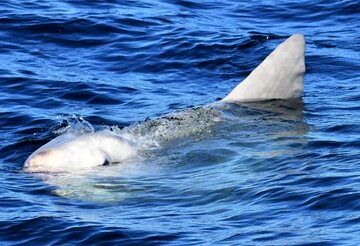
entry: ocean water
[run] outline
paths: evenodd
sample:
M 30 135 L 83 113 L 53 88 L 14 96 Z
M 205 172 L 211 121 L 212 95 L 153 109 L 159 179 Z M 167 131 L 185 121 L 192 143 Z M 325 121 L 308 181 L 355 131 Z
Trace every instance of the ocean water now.
M 360 245 L 360 240 L 360 82 L 360 3 L 356 1 L 257 1 L 141 0 L 137 1 L 7 0 L 0 3 L 0 245 L 136 245 L 155 245 Z M 24 160 L 39 147 L 63 132 L 72 131 L 93 131 L 104 129 L 136 135 L 146 143 L 141 158 L 129 163 L 100 167 L 87 172 L 34 174 L 22 171 Z M 219 109 L 197 107 L 209 104 L 222 98 L 243 79 L 281 42 L 294 33 L 303 33 L 306 39 L 306 73 L 303 99 L 295 102 L 273 101 L 223 106 Z

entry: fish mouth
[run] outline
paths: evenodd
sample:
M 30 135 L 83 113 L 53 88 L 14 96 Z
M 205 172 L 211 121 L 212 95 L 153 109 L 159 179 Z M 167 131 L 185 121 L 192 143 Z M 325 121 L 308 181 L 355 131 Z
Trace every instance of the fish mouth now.
M 27 160 L 26 160 L 23 167 L 23 171 L 30 173 L 42 173 L 46 172 L 43 166 L 41 165 L 35 164 L 33 159 Z
M 22 170 L 29 173 L 45 173 L 54 172 L 58 172 L 60 171 L 53 168 L 50 168 L 39 161 L 38 155 L 34 155 L 36 156 L 30 156 L 25 162 Z

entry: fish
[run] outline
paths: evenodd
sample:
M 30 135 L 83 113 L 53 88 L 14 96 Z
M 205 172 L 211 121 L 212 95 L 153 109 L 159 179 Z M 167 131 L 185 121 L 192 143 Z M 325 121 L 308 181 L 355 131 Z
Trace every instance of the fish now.
M 215 123 L 218 115 L 214 109 L 222 104 L 241 103 L 269 100 L 286 100 L 299 99 L 302 97 L 305 71 L 305 39 L 302 34 L 294 34 L 280 44 L 255 69 L 226 96 L 218 102 L 211 105 L 202 107 L 203 109 L 186 110 L 165 116 L 158 119 L 141 123 L 158 127 L 169 121 L 176 121 L 176 124 L 172 124 L 173 128 L 178 127 L 183 130 L 188 128 L 181 128 L 181 125 L 191 124 L 200 129 L 208 126 L 210 124 L 199 124 L 197 118 L 201 116 L 206 118 L 206 122 Z M 68 132 L 60 135 L 33 152 L 26 160 L 22 168 L 28 172 L 70 172 L 76 170 L 82 170 L 94 168 L 94 167 L 125 162 L 135 158 L 138 154 L 141 144 L 141 138 L 134 138 L 129 133 L 119 134 L 115 134 L 108 130 L 96 131 L 98 132 L 76 133 Z M 151 126 L 143 129 L 151 130 Z

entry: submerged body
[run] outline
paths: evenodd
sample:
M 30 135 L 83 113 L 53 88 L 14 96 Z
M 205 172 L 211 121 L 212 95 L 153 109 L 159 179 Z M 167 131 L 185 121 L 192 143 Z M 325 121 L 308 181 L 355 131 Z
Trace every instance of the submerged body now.
M 110 163 L 117 163 L 125 161 L 136 156 L 137 150 L 137 145 L 141 145 L 141 139 L 134 142 L 125 135 L 119 136 L 107 131 L 99 132 L 82 134 L 66 133 L 57 137 L 37 150 L 29 156 L 24 165 L 25 170 L 32 172 L 41 172 L 64 171 L 86 169 Z M 305 41 L 303 35 L 295 34 L 282 43 L 242 82 L 227 96 L 221 101 L 226 103 L 276 99 L 287 99 L 300 98 L 303 90 L 303 79 L 305 71 L 304 55 L 305 49 Z M 189 117 L 196 121 L 197 114 L 195 113 Z M 214 118 L 217 114 L 213 115 L 209 114 L 209 118 Z M 179 124 L 184 121 L 178 116 Z M 207 119 L 207 122 L 214 122 L 217 120 L 211 120 Z M 208 124 L 206 123 L 201 125 L 200 129 Z M 153 123 L 162 124 L 155 120 Z M 164 119 L 170 119 L 167 115 Z M 205 110 L 204 112 L 214 112 Z

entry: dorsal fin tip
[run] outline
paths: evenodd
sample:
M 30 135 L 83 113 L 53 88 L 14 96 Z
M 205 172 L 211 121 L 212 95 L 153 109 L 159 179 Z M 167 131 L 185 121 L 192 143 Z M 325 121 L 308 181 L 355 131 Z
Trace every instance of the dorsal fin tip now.
M 234 88 L 222 101 L 230 102 L 235 101 L 254 101 L 274 99 L 281 99 L 300 98 L 303 90 L 303 81 L 305 70 L 305 37 L 301 34 L 294 34 L 282 43 L 272 52 L 268 55 L 262 63 L 251 72 L 249 76 Z

